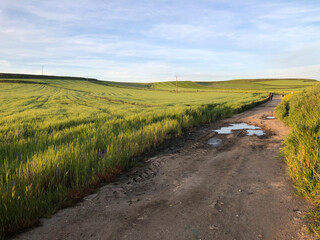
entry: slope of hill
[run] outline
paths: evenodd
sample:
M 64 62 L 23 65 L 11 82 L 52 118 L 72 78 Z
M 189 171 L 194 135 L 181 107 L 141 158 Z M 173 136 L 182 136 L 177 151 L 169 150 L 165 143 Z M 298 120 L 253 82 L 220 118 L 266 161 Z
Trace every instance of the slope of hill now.
M 197 82 L 197 84 L 208 87 L 212 88 L 229 89 L 249 89 L 266 90 L 270 89 L 271 90 L 291 90 L 300 89 L 304 88 L 308 86 L 312 86 L 313 84 L 318 82 L 317 80 L 309 79 L 240 79 L 238 80 L 221 81 L 211 82 Z
M 52 84 L 56 85 L 58 81 L 65 80 L 79 81 L 86 82 L 90 82 L 102 85 L 125 88 L 135 88 L 171 91 L 193 91 L 209 91 L 224 90 L 251 90 L 260 92 L 263 91 L 273 91 L 277 92 L 286 91 L 300 90 L 313 85 L 319 81 L 312 79 L 294 79 L 296 78 L 288 79 L 242 79 L 222 81 L 208 81 L 204 82 L 182 81 L 174 81 L 150 83 L 122 82 L 108 81 L 104 81 L 92 78 L 61 76 L 40 75 L 24 74 L 0 73 L 0 82 L 7 82 L 12 81 L 12 83 L 39 83 Z

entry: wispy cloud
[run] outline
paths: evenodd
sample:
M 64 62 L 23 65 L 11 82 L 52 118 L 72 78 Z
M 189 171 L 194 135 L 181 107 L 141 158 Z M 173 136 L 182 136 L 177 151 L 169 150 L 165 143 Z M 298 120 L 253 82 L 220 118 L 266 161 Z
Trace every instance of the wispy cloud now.
M 234 78 L 274 76 L 293 77 L 294 73 L 302 77 L 320 78 L 317 68 L 320 63 L 319 57 L 320 51 L 320 19 L 319 15 L 320 5 L 317 1 L 268 1 L 248 0 L 232 2 L 221 0 L 203 0 L 199 1 L 185 0 L 170 1 L 162 0 L 151 1 L 109 0 L 49 1 L 31 0 L 27 2 L 3 0 L 0 4 L 0 72 L 20 72 L 39 73 L 41 66 L 45 65 L 45 72 L 52 74 L 75 75 L 95 77 L 107 80 L 132 81 L 158 81 L 171 79 L 176 73 L 188 80 L 217 80 Z

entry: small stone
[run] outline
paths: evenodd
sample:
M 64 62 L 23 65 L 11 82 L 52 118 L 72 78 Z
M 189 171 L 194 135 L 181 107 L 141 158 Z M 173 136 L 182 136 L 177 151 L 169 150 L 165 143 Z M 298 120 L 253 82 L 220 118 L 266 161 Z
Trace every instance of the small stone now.
M 137 177 L 133 180 L 137 182 L 142 180 L 142 178 L 141 177 Z
M 118 198 L 122 198 L 126 197 L 126 194 L 122 191 L 117 191 L 113 192 L 115 197 Z
M 210 205 L 211 208 L 215 208 L 217 204 L 216 200 L 215 202 L 214 202 L 211 204 Z
M 262 238 L 263 237 L 261 233 L 260 235 L 259 233 L 258 238 Z
M 147 216 L 145 215 L 141 215 L 143 216 L 138 217 L 137 220 L 143 220 L 147 218 Z
M 145 174 L 150 175 L 151 175 L 155 174 L 150 168 L 146 170 L 145 173 Z
M 209 228 L 211 230 L 218 230 L 218 227 L 214 225 L 210 225 Z
M 138 172 L 138 170 L 136 169 L 134 169 L 130 171 L 130 174 L 134 174 Z
M 236 217 L 239 217 L 239 215 L 236 215 Z
M 138 198 L 133 198 L 132 197 L 131 202 L 137 202 L 141 200 Z
M 145 178 L 149 178 L 148 174 L 144 173 L 142 173 L 142 177 Z
M 152 162 L 156 160 L 157 158 L 158 157 L 155 157 L 151 158 L 145 161 L 148 162 Z

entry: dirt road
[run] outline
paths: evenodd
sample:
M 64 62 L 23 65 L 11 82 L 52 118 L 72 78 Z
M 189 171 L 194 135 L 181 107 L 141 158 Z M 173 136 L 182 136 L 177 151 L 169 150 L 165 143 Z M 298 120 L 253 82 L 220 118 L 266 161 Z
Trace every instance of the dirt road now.
M 228 119 L 199 129 L 191 133 L 187 137 L 176 141 L 180 148 L 172 147 L 148 160 L 146 166 L 138 167 L 120 177 L 116 182 L 104 186 L 73 207 L 61 210 L 51 218 L 42 220 L 42 226 L 31 230 L 16 237 L 18 239 L 124 239 L 137 240 L 146 239 L 150 240 L 165 239 L 219 239 L 224 240 L 279 239 L 310 239 L 302 217 L 309 206 L 304 200 L 295 196 L 292 185 L 286 171 L 286 165 L 279 156 L 282 138 L 289 133 L 289 129 L 276 119 L 268 119 L 264 117 L 273 115 L 274 109 L 281 99 L 276 96 L 274 100 Z M 212 131 L 228 124 L 244 122 L 260 126 L 267 133 L 263 137 L 247 136 L 245 131 L 237 131 L 227 135 L 220 135 Z M 209 146 L 207 142 L 212 136 L 222 140 L 222 145 L 218 147 Z

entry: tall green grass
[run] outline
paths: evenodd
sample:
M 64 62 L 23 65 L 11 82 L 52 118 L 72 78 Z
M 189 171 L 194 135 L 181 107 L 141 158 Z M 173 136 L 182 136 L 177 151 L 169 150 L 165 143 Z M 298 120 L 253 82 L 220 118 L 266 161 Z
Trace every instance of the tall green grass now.
M 277 116 L 292 128 L 291 132 L 285 141 L 285 145 L 283 150 L 291 177 L 292 177 L 298 193 L 310 200 L 320 208 L 320 83 L 311 88 L 291 97 L 285 97 L 281 103 L 277 107 L 276 112 Z M 320 211 L 316 211 L 311 214 L 318 224 L 311 227 L 320 237 Z

